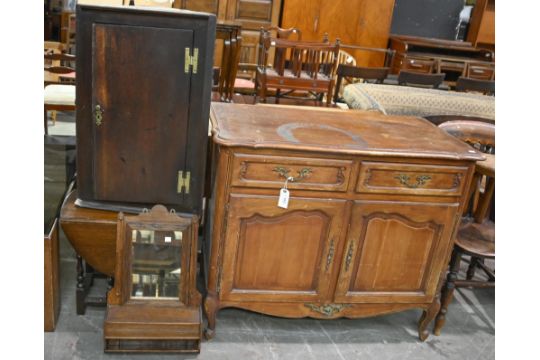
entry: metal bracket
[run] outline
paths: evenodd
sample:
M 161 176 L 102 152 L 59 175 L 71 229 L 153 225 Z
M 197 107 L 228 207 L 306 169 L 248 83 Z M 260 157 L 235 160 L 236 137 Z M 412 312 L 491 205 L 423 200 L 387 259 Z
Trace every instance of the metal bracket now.
M 185 47 L 185 56 L 184 71 L 186 74 L 189 73 L 190 64 L 192 66 L 192 70 L 193 74 L 197 74 L 198 59 L 198 55 L 199 49 L 194 47 L 193 51 L 193 55 L 191 56 L 190 54 L 191 52 L 189 47 Z

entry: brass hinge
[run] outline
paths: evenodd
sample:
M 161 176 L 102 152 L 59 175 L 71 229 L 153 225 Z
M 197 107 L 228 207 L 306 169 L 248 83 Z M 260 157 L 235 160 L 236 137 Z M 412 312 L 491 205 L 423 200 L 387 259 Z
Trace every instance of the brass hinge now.
M 192 68 L 192 72 L 197 75 L 198 56 L 198 52 L 199 52 L 198 48 L 194 48 L 193 50 L 193 54 L 191 57 L 190 52 L 191 52 L 189 47 L 185 47 L 185 58 L 184 71 L 185 73 L 189 73 L 189 68 L 191 64 Z
M 188 170 L 184 178 L 184 172 L 182 171 L 178 171 L 177 188 L 177 193 L 182 193 L 182 188 L 184 188 L 185 192 L 185 194 L 189 194 L 190 188 L 190 173 Z

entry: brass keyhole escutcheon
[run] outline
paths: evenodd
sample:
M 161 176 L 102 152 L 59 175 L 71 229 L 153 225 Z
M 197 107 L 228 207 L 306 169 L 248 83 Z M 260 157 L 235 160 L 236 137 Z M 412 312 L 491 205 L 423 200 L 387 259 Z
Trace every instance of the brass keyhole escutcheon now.
M 96 126 L 100 126 L 102 123 L 103 110 L 102 110 L 100 105 L 96 105 L 95 108 L 94 115 Z

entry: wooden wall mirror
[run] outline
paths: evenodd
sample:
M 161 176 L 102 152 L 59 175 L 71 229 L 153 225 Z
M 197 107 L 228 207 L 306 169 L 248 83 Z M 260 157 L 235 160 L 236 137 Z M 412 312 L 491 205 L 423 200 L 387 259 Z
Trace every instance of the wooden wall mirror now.
M 174 210 L 168 211 L 163 205 L 156 205 L 150 211 L 145 210 L 137 216 L 129 216 L 119 213 L 117 227 L 115 284 L 108 295 L 107 317 L 104 325 L 105 351 L 110 352 L 198 352 L 200 348 L 201 326 L 201 294 L 196 290 L 198 216 L 189 214 L 176 214 Z

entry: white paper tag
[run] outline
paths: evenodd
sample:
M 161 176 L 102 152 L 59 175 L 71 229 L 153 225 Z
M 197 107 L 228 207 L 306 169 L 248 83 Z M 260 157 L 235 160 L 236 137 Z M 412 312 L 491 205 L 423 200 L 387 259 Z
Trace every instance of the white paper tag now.
M 283 188 L 280 190 L 280 194 L 278 202 L 278 207 L 286 209 L 288 208 L 289 196 L 289 192 L 287 189 Z
M 170 243 L 172 240 L 173 239 L 169 236 L 166 236 L 164 239 L 165 243 Z

